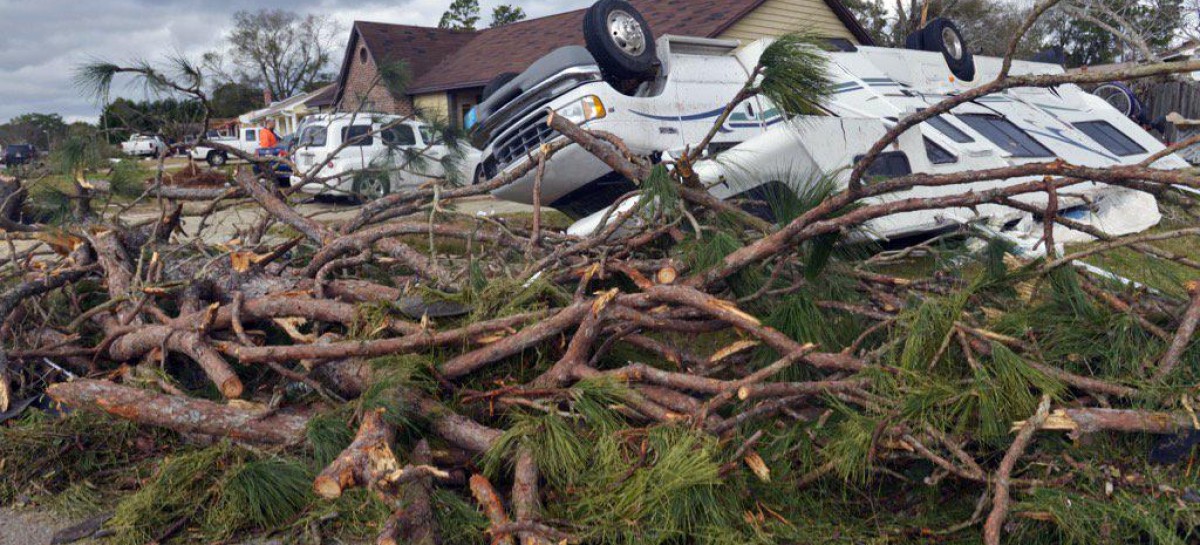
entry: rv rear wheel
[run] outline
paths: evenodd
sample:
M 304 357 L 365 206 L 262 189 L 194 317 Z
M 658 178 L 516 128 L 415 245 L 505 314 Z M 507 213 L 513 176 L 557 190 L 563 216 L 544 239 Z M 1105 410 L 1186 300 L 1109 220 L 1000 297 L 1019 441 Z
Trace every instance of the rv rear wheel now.
M 599 0 L 586 11 L 583 24 L 583 32 L 588 51 L 592 54 L 608 82 L 618 89 L 626 89 L 654 77 L 658 64 L 653 33 L 644 17 L 626 0 Z
M 209 152 L 207 155 L 206 160 L 210 166 L 217 167 L 223 166 L 227 161 L 227 156 L 225 152 L 221 151 L 214 151 Z

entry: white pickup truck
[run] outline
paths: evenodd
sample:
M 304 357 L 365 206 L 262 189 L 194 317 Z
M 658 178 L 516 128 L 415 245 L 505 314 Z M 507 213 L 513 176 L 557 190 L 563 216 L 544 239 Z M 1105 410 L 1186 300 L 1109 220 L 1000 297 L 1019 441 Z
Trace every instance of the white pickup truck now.
M 126 155 L 138 157 L 157 157 L 167 149 L 167 146 L 163 140 L 157 136 L 133 134 L 127 141 L 121 143 L 122 152 Z
M 238 129 L 233 136 L 214 136 L 210 133 L 206 140 L 243 151 L 249 155 L 253 156 L 258 148 L 258 139 L 260 127 L 244 126 Z M 222 166 L 229 160 L 229 154 L 225 151 L 203 146 L 195 146 L 189 153 L 192 160 L 205 161 L 212 166 Z

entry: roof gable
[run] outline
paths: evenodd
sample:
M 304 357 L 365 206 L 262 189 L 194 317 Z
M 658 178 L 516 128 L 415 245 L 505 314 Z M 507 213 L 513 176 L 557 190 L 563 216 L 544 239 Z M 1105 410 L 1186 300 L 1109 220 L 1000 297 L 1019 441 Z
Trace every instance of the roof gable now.
M 356 60 L 360 45 L 365 48 L 377 67 L 403 62 L 410 78 L 414 80 L 469 42 L 477 35 L 479 31 L 466 31 L 362 21 L 354 21 L 339 74 L 335 102 L 341 102 L 345 82 L 351 67 Z

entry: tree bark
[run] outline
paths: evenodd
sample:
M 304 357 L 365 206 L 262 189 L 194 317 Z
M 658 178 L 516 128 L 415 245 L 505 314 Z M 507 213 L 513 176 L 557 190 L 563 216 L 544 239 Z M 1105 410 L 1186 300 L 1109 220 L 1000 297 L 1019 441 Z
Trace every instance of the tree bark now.
M 46 391 L 55 401 L 79 409 L 97 408 L 112 415 L 145 425 L 167 428 L 183 433 L 194 433 L 228 438 L 248 443 L 286 445 L 295 444 L 304 440 L 308 417 L 296 414 L 278 413 L 263 417 L 263 411 L 246 410 L 205 400 L 162 394 L 146 390 L 124 386 L 101 380 L 79 379 L 74 381 L 51 385 Z

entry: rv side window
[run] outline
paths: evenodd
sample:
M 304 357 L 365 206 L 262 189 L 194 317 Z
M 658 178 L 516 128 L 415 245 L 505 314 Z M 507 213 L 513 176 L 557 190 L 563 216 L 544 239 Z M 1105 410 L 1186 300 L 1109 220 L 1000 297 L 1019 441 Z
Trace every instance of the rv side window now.
M 245 141 L 249 142 L 253 142 L 257 141 L 257 136 L 255 130 L 247 130 L 245 134 Z
M 435 137 L 433 129 L 427 125 L 421 125 L 419 128 L 422 139 L 424 144 L 429 145 L 434 143 L 438 141 L 439 139 Z
M 1075 123 L 1075 127 L 1092 139 L 1114 154 L 1123 157 L 1147 153 L 1146 149 L 1106 121 L 1099 120 Z
M 903 152 L 886 152 L 880 154 L 866 172 L 867 179 L 886 178 L 894 178 L 911 174 L 912 170 L 907 155 Z M 854 161 L 855 165 L 866 156 L 857 156 Z
M 924 122 L 928 124 L 958 143 L 971 143 L 975 141 L 971 136 L 956 127 L 943 117 L 939 115 L 931 118 Z
M 927 156 L 930 162 L 935 165 L 952 164 L 957 162 L 957 157 L 928 138 L 924 138 L 924 144 Z
M 1007 119 L 995 115 L 977 114 L 958 115 L 962 121 L 1001 148 L 1010 153 L 1015 157 L 1026 158 L 1046 158 L 1055 157 L 1054 153 Z
M 371 127 L 367 125 L 353 125 L 355 126 L 344 127 L 341 132 L 342 138 L 342 142 L 350 147 L 358 147 L 371 146 L 373 143 L 373 135 L 368 135 L 371 131 Z
M 383 131 L 381 135 L 384 143 L 390 146 L 412 146 L 416 145 L 416 140 L 415 133 L 412 127 L 408 125 L 399 125 Z

